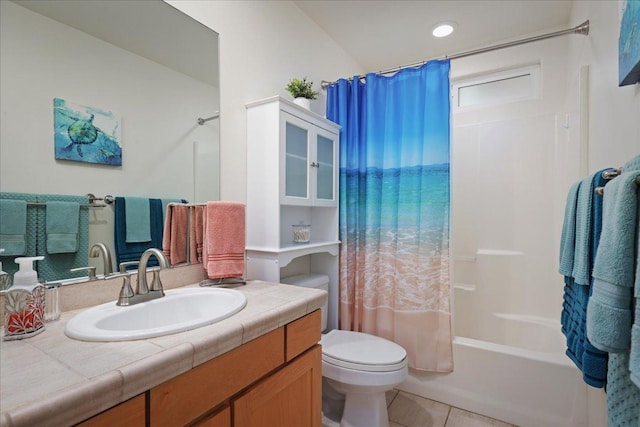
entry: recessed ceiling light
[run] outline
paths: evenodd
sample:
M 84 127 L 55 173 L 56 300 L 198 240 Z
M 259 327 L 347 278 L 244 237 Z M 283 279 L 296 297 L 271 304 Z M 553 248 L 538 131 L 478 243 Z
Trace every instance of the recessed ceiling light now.
M 433 28 L 432 32 L 433 36 L 438 37 L 445 37 L 449 35 L 454 31 L 456 24 L 452 22 L 443 22 L 438 24 Z

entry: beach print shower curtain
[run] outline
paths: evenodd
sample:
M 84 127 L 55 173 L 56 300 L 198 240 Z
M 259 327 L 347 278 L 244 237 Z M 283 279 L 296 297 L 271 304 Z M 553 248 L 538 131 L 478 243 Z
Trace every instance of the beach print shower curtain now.
M 453 369 L 450 300 L 449 263 L 449 140 L 450 132 L 449 61 L 431 61 L 418 68 L 404 69 L 390 77 L 368 73 L 366 81 L 341 79 L 327 89 L 327 117 L 342 126 L 340 136 L 340 300 L 339 305 L 340 329 L 366 332 L 392 340 L 407 349 L 409 366 L 420 370 L 449 372 Z

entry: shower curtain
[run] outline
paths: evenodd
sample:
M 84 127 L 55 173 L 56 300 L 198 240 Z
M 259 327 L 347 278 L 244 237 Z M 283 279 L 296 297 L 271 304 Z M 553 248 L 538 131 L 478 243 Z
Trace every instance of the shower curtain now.
M 405 348 L 408 354 L 409 367 L 420 370 L 449 372 L 453 370 L 451 324 L 449 268 L 449 140 L 450 134 L 449 61 L 431 61 L 418 68 L 404 69 L 390 77 L 368 73 L 365 83 L 356 77 L 350 81 L 342 79 L 327 89 L 327 117 L 342 126 L 340 133 L 340 189 L 339 228 L 341 244 L 340 255 L 340 329 L 366 332 L 392 340 Z

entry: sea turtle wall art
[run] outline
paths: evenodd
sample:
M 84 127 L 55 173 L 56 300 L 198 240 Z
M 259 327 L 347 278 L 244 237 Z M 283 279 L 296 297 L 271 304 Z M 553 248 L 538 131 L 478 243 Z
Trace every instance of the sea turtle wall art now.
M 55 158 L 59 160 L 68 160 L 116 166 L 122 166 L 121 131 L 120 119 L 113 112 L 102 110 L 98 108 L 79 105 L 60 98 L 54 98 L 53 102 L 54 112 L 54 132 Z

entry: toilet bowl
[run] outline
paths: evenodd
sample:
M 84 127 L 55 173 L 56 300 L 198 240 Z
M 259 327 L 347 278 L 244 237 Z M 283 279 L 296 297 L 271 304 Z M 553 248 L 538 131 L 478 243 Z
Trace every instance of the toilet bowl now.
M 408 375 L 406 352 L 401 346 L 388 340 L 365 333 L 339 330 L 332 330 L 322 335 L 321 341 L 322 349 L 323 401 L 324 418 L 328 425 L 338 425 L 342 427 L 389 427 L 385 393 L 400 384 Z M 328 290 L 329 277 L 325 275 L 314 274 L 294 276 L 281 279 L 282 283 Z M 327 329 L 327 305 L 322 308 L 322 331 Z M 331 420 L 338 422 L 333 424 Z
M 340 427 L 389 427 L 385 393 L 404 381 L 408 373 L 406 352 L 401 346 L 382 338 L 363 333 L 348 331 L 333 330 L 322 336 L 322 374 L 325 380 L 323 386 L 323 399 L 330 393 L 337 392 L 344 395 L 344 405 L 340 422 Z M 334 390 L 325 390 L 327 384 Z

